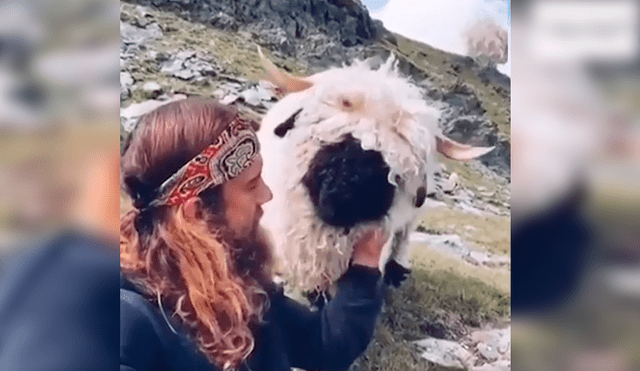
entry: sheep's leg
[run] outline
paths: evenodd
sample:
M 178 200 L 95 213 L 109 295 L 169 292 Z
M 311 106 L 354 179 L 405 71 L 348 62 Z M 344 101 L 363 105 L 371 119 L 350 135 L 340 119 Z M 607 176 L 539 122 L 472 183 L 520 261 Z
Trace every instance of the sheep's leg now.
M 318 310 L 322 310 L 323 307 L 333 299 L 337 293 L 337 287 L 335 283 L 334 283 L 325 290 L 324 291 L 316 290 L 309 291 L 305 293 L 305 296 L 308 301 L 310 306 Z
M 409 224 L 403 228 L 396 231 L 394 234 L 391 244 L 391 250 L 384 269 L 384 280 L 387 285 L 391 284 L 395 287 L 399 287 L 411 272 L 409 268 L 409 246 L 408 242 L 409 228 Z M 402 263 L 406 264 L 406 267 L 401 264 Z
M 402 235 L 399 238 L 396 249 L 394 249 L 393 259 L 397 261 L 401 266 L 408 268 L 410 267 L 410 250 L 409 235 L 411 231 L 415 230 L 413 223 L 409 223 L 404 227 Z
M 314 290 L 306 293 L 305 295 L 311 307 L 320 310 L 331 300 L 331 294 L 326 291 L 322 291 Z
M 380 260 L 379 264 L 379 268 L 381 272 L 385 273 L 386 268 L 385 267 L 386 263 L 392 258 L 393 253 L 393 249 L 396 239 L 396 235 L 400 230 L 395 230 L 393 237 L 387 240 L 384 245 L 381 252 Z

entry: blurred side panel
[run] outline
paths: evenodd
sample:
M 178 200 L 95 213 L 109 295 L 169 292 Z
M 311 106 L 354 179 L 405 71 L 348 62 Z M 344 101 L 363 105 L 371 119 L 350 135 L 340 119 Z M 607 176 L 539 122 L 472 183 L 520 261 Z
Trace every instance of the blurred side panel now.
M 7 0 L 0 5 L 0 370 L 111 370 L 117 367 L 119 315 L 118 299 L 119 273 L 117 234 L 119 219 L 119 132 L 118 128 L 119 98 L 119 55 L 118 2 L 102 0 L 94 1 L 83 0 L 23 1 Z
M 530 0 L 512 2 L 513 63 L 512 68 L 512 231 L 513 367 L 517 370 L 640 370 L 640 184 L 640 4 L 636 1 L 570 1 Z

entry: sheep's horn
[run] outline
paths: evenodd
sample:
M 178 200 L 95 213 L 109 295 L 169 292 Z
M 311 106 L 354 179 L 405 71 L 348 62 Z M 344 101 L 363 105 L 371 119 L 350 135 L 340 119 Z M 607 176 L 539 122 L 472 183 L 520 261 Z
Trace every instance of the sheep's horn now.
M 493 150 L 496 146 L 488 147 L 474 147 L 456 142 L 443 136 L 436 136 L 436 148 L 438 152 L 448 158 L 460 161 L 467 161 L 481 156 Z
M 272 62 L 263 55 L 260 46 L 258 46 L 258 50 L 263 66 L 267 73 L 266 79 L 275 85 L 285 93 L 298 92 L 305 90 L 311 87 L 314 84 L 303 78 L 296 77 L 291 75 L 275 66 Z

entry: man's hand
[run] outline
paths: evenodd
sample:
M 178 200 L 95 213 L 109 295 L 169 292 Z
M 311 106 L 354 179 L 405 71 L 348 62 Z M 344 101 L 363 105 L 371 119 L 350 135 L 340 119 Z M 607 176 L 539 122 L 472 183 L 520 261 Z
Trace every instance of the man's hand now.
M 378 268 L 382 249 L 389 236 L 389 232 L 381 228 L 375 228 L 364 233 L 364 235 L 355 243 L 352 258 L 352 263 L 354 264 L 377 268 Z

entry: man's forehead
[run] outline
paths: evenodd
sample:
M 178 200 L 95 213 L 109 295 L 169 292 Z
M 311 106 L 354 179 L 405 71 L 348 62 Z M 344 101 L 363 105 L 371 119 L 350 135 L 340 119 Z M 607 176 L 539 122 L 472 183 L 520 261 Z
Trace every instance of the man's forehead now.
M 261 173 L 263 162 L 262 156 L 259 154 L 256 155 L 251 164 L 240 173 L 237 177 L 231 180 L 236 180 L 239 182 L 247 182 L 252 180 L 257 177 Z

